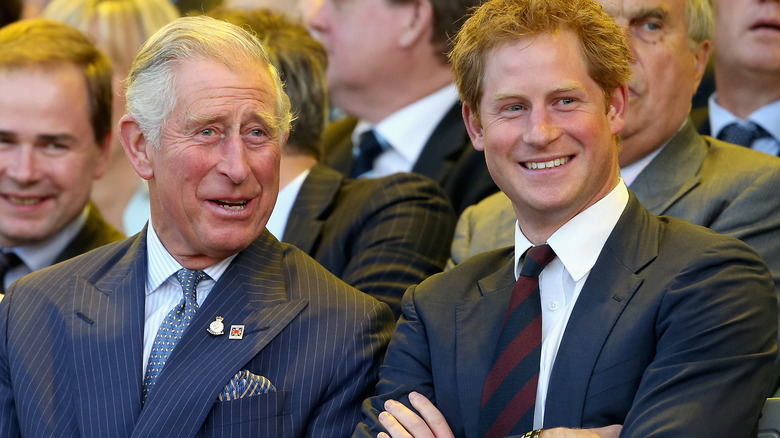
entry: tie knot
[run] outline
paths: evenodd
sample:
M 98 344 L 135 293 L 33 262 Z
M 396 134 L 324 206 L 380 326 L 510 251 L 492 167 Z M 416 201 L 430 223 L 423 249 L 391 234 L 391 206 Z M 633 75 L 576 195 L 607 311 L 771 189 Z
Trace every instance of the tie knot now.
M 556 256 L 551 247 L 547 244 L 544 245 L 533 247 L 528 250 L 525 255 L 520 275 L 527 277 L 538 277 L 542 271 Z
M 22 263 L 21 259 L 13 252 L 0 251 L 0 270 L 4 273 Z
M 361 136 L 360 142 L 358 146 L 359 153 L 355 158 L 350 174 L 350 178 L 356 178 L 373 168 L 374 160 L 382 153 L 384 149 L 373 130 L 369 130 Z
M 748 147 L 750 147 L 755 140 L 770 137 L 770 134 L 760 126 L 752 122 L 748 122 L 744 124 L 735 122 L 728 125 L 722 129 L 718 136 L 719 139 L 730 143 Z
M 184 293 L 185 299 L 190 298 L 194 299 L 196 287 L 197 285 L 207 274 L 201 270 L 190 270 L 182 267 L 176 274 Z

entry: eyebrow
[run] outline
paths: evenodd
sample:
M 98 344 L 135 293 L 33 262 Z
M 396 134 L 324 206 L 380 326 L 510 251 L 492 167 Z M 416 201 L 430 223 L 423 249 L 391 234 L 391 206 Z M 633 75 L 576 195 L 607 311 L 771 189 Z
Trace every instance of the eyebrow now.
M 630 20 L 632 22 L 645 20 L 649 18 L 654 18 L 658 19 L 662 21 L 667 21 L 669 16 L 668 10 L 659 6 L 653 7 L 643 7 L 633 14 Z

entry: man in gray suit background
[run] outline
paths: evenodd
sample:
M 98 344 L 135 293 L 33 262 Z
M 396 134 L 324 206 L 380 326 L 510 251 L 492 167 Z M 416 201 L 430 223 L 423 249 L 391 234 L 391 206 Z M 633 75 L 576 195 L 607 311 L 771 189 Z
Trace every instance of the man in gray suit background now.
M 122 234 L 104 220 L 96 207 L 89 201 L 93 182 L 104 174 L 109 153 L 109 136 L 111 129 L 111 66 L 109 60 L 87 38 L 72 27 L 43 20 L 17 22 L 0 30 L 0 294 L 17 278 L 122 238 Z
M 280 152 L 289 132 L 290 102 L 263 46 L 244 29 L 209 17 L 180 18 L 158 32 L 140 49 L 127 82 L 127 114 L 120 122 L 121 141 L 137 173 L 149 182 L 152 216 L 145 232 L 17 281 L 0 305 L 0 436 L 122 437 L 263 436 L 272 437 L 345 436 L 359 419 L 359 402 L 374 385 L 378 361 L 394 324 L 388 307 L 340 281 L 296 247 L 280 243 L 264 229 L 277 196 Z
M 676 2 L 661 0 L 602 0 L 606 9 L 625 30 L 633 55 L 629 106 L 620 154 L 621 176 L 643 206 L 655 214 L 681 218 L 721 233 L 733 235 L 752 246 L 766 261 L 772 273 L 776 289 L 780 291 L 780 203 L 780 159 L 699 135 L 688 118 L 692 98 L 703 74 L 709 51 L 713 21 L 711 5 L 707 0 L 688 0 Z M 471 255 L 513 244 L 516 230 L 516 219 L 510 202 L 503 193 L 498 193 L 465 211 L 459 220 L 452 246 L 450 267 Z

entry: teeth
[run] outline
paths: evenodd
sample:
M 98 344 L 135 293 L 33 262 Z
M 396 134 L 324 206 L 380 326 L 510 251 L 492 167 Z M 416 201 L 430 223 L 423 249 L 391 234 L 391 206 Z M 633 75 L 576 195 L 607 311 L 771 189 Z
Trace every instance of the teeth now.
M 225 200 L 218 200 L 217 203 L 224 208 L 234 210 L 243 210 L 246 206 L 247 202 L 245 201 L 236 202 Z
M 527 162 L 523 163 L 523 166 L 529 169 L 535 170 L 538 169 L 552 168 L 557 167 L 569 161 L 571 157 L 566 157 L 564 158 L 560 158 L 546 162 Z
M 8 196 L 8 200 L 15 204 L 22 205 L 33 205 L 42 202 L 42 198 L 21 198 L 13 196 Z

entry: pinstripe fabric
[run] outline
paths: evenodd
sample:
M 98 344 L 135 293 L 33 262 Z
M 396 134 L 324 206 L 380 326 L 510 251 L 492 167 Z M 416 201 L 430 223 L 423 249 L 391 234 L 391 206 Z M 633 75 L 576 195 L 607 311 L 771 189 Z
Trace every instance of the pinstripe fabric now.
M 359 403 L 373 388 L 379 359 L 394 324 L 387 307 L 343 284 L 295 247 L 278 243 L 267 231 L 234 260 L 198 312 L 166 364 L 144 406 L 140 404 L 144 287 L 146 276 L 145 233 L 26 277 L 11 287 L 0 308 L 0 406 L 0 436 L 16 436 L 20 428 L 24 436 L 93 437 L 139 437 L 348 436 L 359 419 Z M 242 370 L 267 377 L 278 392 L 227 402 L 216 402 L 217 396 L 236 373 Z M 206 327 L 218 315 L 223 317 L 226 328 L 233 324 L 246 325 L 242 341 L 208 334 Z
M 400 311 L 400 299 L 407 288 L 442 270 L 446 260 L 454 228 L 455 217 L 451 207 L 436 184 L 424 177 L 414 174 L 398 174 L 383 178 L 351 180 L 323 165 L 318 165 L 312 168 L 298 195 L 288 220 L 283 240 L 301 248 L 331 272 L 352 286 L 390 305 L 396 316 Z

